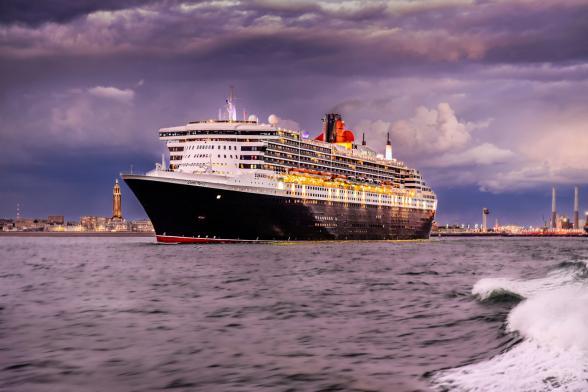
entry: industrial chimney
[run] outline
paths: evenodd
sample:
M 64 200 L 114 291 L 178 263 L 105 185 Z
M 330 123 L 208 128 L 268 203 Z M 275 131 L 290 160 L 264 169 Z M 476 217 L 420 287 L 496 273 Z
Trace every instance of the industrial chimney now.
M 578 186 L 575 186 L 574 193 L 574 213 L 573 228 L 577 230 L 578 229 L 580 228 L 579 223 L 579 190 Z
M 387 140 L 385 154 L 385 159 L 387 160 L 391 160 L 393 159 L 392 152 L 392 146 L 390 140 L 389 131 L 387 134 Z
M 551 227 L 555 229 L 556 227 L 557 229 L 557 222 L 556 203 L 556 189 L 554 185 L 552 188 L 552 200 Z

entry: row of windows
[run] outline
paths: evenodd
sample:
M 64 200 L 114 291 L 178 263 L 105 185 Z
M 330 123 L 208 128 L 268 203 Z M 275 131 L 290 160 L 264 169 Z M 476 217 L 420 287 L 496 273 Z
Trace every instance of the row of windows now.
M 265 156 L 264 158 L 265 162 L 281 164 L 290 167 L 295 167 L 315 170 L 319 171 L 323 171 L 326 169 L 330 172 L 334 174 L 340 174 L 348 176 L 354 176 L 362 173 L 357 172 L 350 169 L 344 169 L 328 167 L 326 168 L 319 164 L 307 163 L 300 162 L 300 163 L 288 161 L 284 159 L 272 158 Z M 376 175 L 372 175 L 375 179 L 383 181 L 390 181 L 399 184 L 399 180 L 389 176 Z
M 292 152 L 295 150 L 298 151 L 301 149 L 305 149 L 322 152 L 329 155 L 331 154 L 331 149 L 318 146 L 310 143 L 304 142 L 301 143 L 296 140 L 287 139 L 287 138 L 285 139 L 280 139 L 281 142 L 291 146 L 297 147 L 299 148 L 289 148 L 288 150 Z M 394 171 L 400 173 L 400 168 L 385 166 L 375 162 L 365 161 L 367 162 L 360 162 L 361 165 L 369 166 L 387 171 Z M 347 163 L 358 163 L 357 159 L 346 157 L 339 155 L 334 155 L 333 158 L 334 161 L 339 161 Z M 272 144 L 272 149 L 274 145 L 276 148 L 283 147 L 276 144 Z M 301 153 L 306 153 L 302 150 Z
M 217 158 L 222 158 L 226 159 L 227 157 L 230 159 L 236 158 L 234 159 L 249 160 L 261 160 L 261 157 L 257 155 L 247 155 L 217 154 Z M 208 158 L 212 157 L 212 154 L 195 154 L 191 155 L 186 155 L 183 157 L 184 159 L 193 158 Z M 183 156 L 170 156 L 170 160 L 181 160 Z
M 318 158 L 314 155 L 310 155 L 275 151 L 268 150 L 267 156 L 270 156 L 287 159 L 297 162 L 310 162 L 321 163 L 329 168 L 349 169 L 355 172 L 359 170 L 373 176 L 377 176 L 382 179 L 389 180 L 394 180 L 395 177 L 402 178 L 409 175 L 401 175 L 399 169 L 389 169 L 383 166 L 379 166 L 375 168 L 367 167 L 364 162 L 359 161 L 347 160 L 349 163 L 338 162 L 337 160 L 331 160 L 327 157 Z M 356 164 L 360 162 L 363 163 L 358 166 Z
M 213 149 L 234 150 L 238 150 L 238 146 L 226 145 L 219 145 L 205 144 L 201 144 L 199 145 L 193 145 L 186 147 L 186 150 L 192 150 L 197 149 L 195 150 L 208 149 Z M 175 147 L 170 147 L 170 152 L 173 148 Z
M 346 198 L 350 200 L 359 201 L 365 200 L 371 202 L 377 202 L 381 196 L 382 201 L 388 202 L 393 201 L 398 202 L 402 202 L 402 197 L 398 196 L 382 195 L 370 192 L 366 192 L 365 197 L 358 197 L 359 193 L 358 191 L 336 189 L 330 193 L 334 193 L 336 197 Z M 323 187 L 311 186 L 305 186 L 305 193 L 301 192 L 302 185 L 296 184 L 294 188 L 298 190 L 293 193 L 299 195 L 305 194 L 306 196 L 315 197 L 327 197 L 328 189 Z M 409 204 L 414 206 L 418 205 L 419 201 L 424 204 L 432 207 L 432 203 L 425 201 L 426 200 L 411 199 Z M 317 191 L 322 193 L 315 193 L 311 191 Z
M 164 132 L 160 132 L 160 137 L 188 136 L 189 135 L 250 135 L 273 136 L 277 134 L 272 131 L 265 131 L 237 130 L 193 130 L 191 131 L 178 131 Z

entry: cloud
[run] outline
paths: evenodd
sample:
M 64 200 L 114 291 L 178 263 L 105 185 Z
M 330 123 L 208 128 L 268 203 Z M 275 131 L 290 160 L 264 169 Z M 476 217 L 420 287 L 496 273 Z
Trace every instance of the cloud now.
M 301 130 L 301 127 L 299 123 L 293 120 L 279 118 L 278 125 L 280 127 L 285 129 L 296 130 Z
M 95 87 L 84 91 L 75 90 L 61 95 L 54 96 L 52 105 L 48 114 L 50 118 L 49 125 L 50 134 L 46 134 L 46 142 L 69 146 L 102 148 L 110 146 L 120 146 L 129 145 L 133 139 L 135 126 L 135 112 L 128 104 L 132 98 L 132 94 L 112 87 Z
M 88 0 L 77 2 L 73 2 L 66 0 L 59 0 L 43 1 L 32 3 L 25 2 L 18 0 L 3 0 L 0 4 L 0 23 L 5 23 L 10 24 L 17 23 L 21 23 L 33 26 L 37 26 L 45 22 L 66 23 L 76 18 L 98 10 L 113 10 L 135 6 L 148 3 L 148 0 Z
M 581 107 L 573 109 L 574 105 L 569 105 L 566 111 L 557 111 L 553 108 L 545 110 L 541 117 L 541 121 L 534 124 L 530 121 L 526 121 L 532 128 L 529 137 L 523 140 L 517 147 L 520 158 L 517 163 L 497 171 L 479 182 L 482 189 L 494 192 L 504 192 L 522 189 L 526 189 L 553 184 L 579 184 L 588 182 L 588 170 L 586 170 L 586 153 L 588 149 L 588 116 Z
M 488 126 L 488 122 L 475 123 L 462 121 L 458 119 L 452 107 L 447 102 L 438 104 L 436 108 L 430 109 L 424 106 L 417 107 L 413 118 L 392 123 L 380 120 L 372 121 L 363 121 L 358 124 L 358 128 L 364 130 L 382 140 L 388 131 L 395 145 L 404 151 L 411 155 L 427 153 L 440 153 L 455 150 L 466 146 L 471 141 L 471 131 Z
M 256 54 L 276 64 L 299 64 L 328 72 L 353 74 L 363 70 L 382 73 L 395 69 L 415 69 L 409 65 L 439 62 L 451 64 L 474 62 L 531 62 L 582 61 L 588 57 L 588 49 L 582 44 L 588 32 L 585 18 L 588 14 L 588 5 L 579 1 L 554 0 L 549 7 L 533 1 L 501 2 L 475 2 L 470 0 L 380 1 L 366 3 L 357 1 L 331 2 L 232 1 L 179 2 L 162 0 L 144 1 L 91 1 L 75 7 L 64 1 L 52 1 L 50 6 L 31 7 L 22 2 L 9 0 L 6 6 L 4 24 L 0 18 L 0 56 L 14 58 L 91 54 L 105 56 L 118 53 L 139 54 L 155 59 L 180 53 L 203 60 L 218 55 L 221 59 L 242 54 L 238 66 L 256 65 Z
M 130 89 L 121 89 L 114 87 L 110 86 L 106 87 L 102 86 L 96 86 L 88 89 L 88 93 L 91 95 L 102 98 L 109 99 L 122 103 L 129 104 L 132 102 L 135 96 L 135 92 Z
M 444 168 L 466 166 L 479 166 L 492 165 L 507 162 L 515 155 L 512 151 L 506 149 L 502 149 L 490 143 L 483 143 L 463 151 L 457 152 L 446 153 L 425 162 L 424 165 L 430 167 L 440 167 Z

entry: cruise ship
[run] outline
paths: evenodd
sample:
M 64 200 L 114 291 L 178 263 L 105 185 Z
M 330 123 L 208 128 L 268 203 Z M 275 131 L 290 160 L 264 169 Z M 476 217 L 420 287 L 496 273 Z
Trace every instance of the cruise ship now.
M 216 120 L 192 121 L 183 125 L 159 129 L 159 137 L 169 150 L 169 163 L 164 159 L 146 174 L 123 174 L 122 178 L 137 197 L 153 224 L 158 243 L 209 243 L 320 240 L 396 240 L 428 238 L 437 206 L 436 196 L 417 170 L 392 157 L 392 146 L 388 135 L 385 154 L 380 154 L 367 146 L 364 135 L 361 143 L 356 143 L 354 133 L 346 127 L 341 115 L 329 112 L 322 120 L 322 132 L 312 139 L 306 132 L 281 128 L 277 116 L 270 115 L 267 123 L 261 123 L 255 114 L 238 121 L 232 93 Z

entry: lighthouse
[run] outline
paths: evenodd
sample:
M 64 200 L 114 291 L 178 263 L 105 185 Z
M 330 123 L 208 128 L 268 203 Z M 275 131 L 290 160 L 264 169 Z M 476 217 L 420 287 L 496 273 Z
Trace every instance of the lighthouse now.
M 122 215 L 121 198 L 121 192 L 120 187 L 118 181 L 116 178 L 113 190 L 113 209 L 112 218 L 114 219 L 118 219 L 122 220 L 123 219 Z

